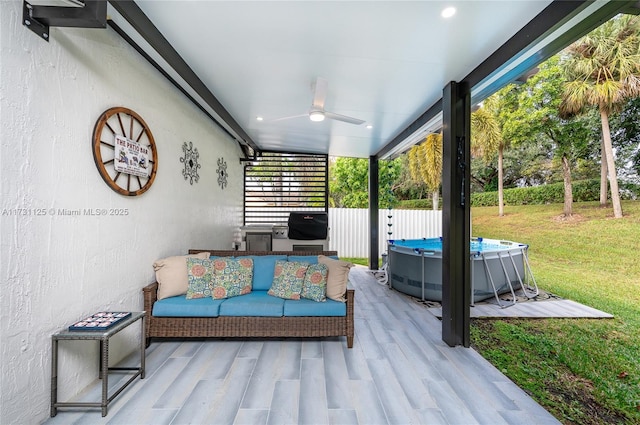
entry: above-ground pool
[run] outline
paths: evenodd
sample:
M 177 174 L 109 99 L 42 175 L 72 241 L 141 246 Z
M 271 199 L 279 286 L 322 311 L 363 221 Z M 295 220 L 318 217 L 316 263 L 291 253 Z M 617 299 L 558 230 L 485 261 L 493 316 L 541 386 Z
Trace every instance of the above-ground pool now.
M 509 241 L 478 238 L 473 238 L 470 243 L 472 300 L 476 302 L 495 296 L 500 305 L 499 294 L 511 292 L 515 303 L 515 290 L 522 288 L 526 296 L 537 296 L 537 290 L 524 291 L 529 287 L 529 280 L 533 280 L 527 258 L 528 245 Z M 442 301 L 442 238 L 426 238 L 406 240 L 390 240 L 388 244 L 387 273 L 389 286 L 406 294 L 426 300 Z

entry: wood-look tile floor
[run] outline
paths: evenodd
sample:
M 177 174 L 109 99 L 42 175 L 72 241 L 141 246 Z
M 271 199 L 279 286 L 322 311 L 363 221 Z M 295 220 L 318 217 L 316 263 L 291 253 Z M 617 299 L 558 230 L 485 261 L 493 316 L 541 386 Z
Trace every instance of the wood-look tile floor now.
M 380 285 L 362 268 L 353 268 L 350 276 L 356 290 L 354 347 L 348 350 L 345 338 L 311 339 L 190 340 L 153 342 L 147 350 L 145 379 L 134 382 L 110 404 L 108 415 L 102 419 L 100 410 L 60 409 L 57 416 L 46 420 L 47 424 L 346 424 L 558 424 L 557 420 L 472 349 L 448 347 L 441 339 L 441 322 L 423 306 L 398 293 Z M 96 381 L 79 396 L 77 401 L 100 400 L 100 382 Z M 117 386 L 118 376 L 110 376 L 110 385 Z

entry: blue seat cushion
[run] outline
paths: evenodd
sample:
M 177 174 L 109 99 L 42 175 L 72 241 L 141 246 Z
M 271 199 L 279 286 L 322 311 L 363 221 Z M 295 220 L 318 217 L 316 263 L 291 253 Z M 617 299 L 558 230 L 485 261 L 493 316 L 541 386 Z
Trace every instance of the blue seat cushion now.
M 318 302 L 307 299 L 302 299 L 300 300 L 284 300 L 284 315 L 289 317 L 300 316 L 312 316 L 316 317 L 323 316 L 346 316 L 346 303 L 336 301 L 329 299 L 323 302 Z
M 276 260 L 287 260 L 287 255 L 267 255 L 263 256 L 238 256 L 237 259 L 245 258 L 249 258 L 253 259 L 254 265 L 253 272 L 252 289 L 255 291 L 268 291 L 273 281 Z
M 254 291 L 249 294 L 231 298 L 224 300 L 219 311 L 220 316 L 249 316 L 272 317 L 283 317 L 284 299 L 268 295 L 266 291 Z
M 215 300 L 210 297 L 191 299 L 187 300 L 184 294 L 179 296 L 169 297 L 155 302 L 153 306 L 152 315 L 156 317 L 218 317 L 219 313 L 219 308 L 224 300 Z

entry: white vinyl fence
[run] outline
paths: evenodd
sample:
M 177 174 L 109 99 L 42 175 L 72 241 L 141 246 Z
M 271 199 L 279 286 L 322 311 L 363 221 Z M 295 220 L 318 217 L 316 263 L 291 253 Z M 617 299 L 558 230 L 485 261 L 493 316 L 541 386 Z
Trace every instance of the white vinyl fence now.
M 442 212 L 430 210 L 394 210 L 380 209 L 379 214 L 379 254 L 386 252 L 388 239 L 412 239 L 438 237 L 442 235 Z M 337 251 L 340 257 L 368 258 L 369 254 L 369 209 L 358 209 L 330 208 L 328 213 L 329 221 L 329 249 Z M 387 235 L 388 230 L 392 232 L 391 236 Z

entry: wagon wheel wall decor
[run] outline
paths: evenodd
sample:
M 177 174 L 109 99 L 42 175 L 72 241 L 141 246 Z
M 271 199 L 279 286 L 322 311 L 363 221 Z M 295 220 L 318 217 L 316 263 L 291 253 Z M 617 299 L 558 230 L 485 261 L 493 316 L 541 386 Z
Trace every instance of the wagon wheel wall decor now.
M 158 163 L 156 146 L 152 133 L 142 117 L 132 110 L 124 107 L 115 107 L 107 110 L 100 116 L 94 128 L 92 144 L 94 160 L 101 176 L 108 186 L 119 194 L 130 196 L 137 196 L 147 191 L 154 182 Z M 145 155 L 122 155 L 122 151 L 116 147 L 117 141 L 127 144 L 126 148 L 131 152 L 142 151 Z M 121 162 L 131 167 L 128 171 L 119 171 L 115 168 L 122 168 Z M 119 158 L 116 158 L 116 151 L 120 152 Z

